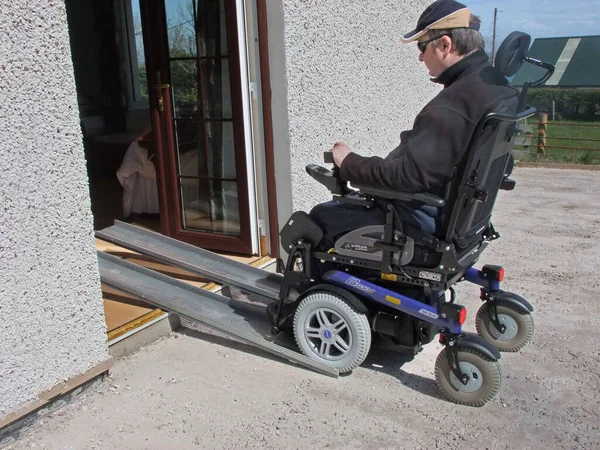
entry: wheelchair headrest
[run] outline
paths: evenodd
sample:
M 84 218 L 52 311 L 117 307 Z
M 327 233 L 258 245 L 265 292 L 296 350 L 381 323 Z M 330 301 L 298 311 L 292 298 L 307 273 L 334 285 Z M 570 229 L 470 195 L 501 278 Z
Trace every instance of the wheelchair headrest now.
M 528 49 L 531 42 L 531 37 L 526 33 L 515 31 L 508 35 L 504 40 L 498 49 L 495 59 L 495 67 L 501 71 L 505 77 L 510 77 L 517 73 L 522 66 L 526 59 Z

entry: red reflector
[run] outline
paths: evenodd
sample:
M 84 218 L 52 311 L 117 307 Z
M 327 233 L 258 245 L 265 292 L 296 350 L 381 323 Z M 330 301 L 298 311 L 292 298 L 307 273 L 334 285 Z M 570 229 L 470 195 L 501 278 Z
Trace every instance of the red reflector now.
M 503 281 L 504 275 L 504 269 L 502 268 L 500 268 L 498 272 L 498 282 L 499 282 Z
M 465 323 L 467 315 L 467 310 L 466 308 L 462 308 L 460 311 L 458 318 L 458 322 L 461 326 L 462 325 Z
M 439 343 L 443 345 L 447 344 L 446 343 L 446 337 L 442 334 L 440 334 L 439 337 Z

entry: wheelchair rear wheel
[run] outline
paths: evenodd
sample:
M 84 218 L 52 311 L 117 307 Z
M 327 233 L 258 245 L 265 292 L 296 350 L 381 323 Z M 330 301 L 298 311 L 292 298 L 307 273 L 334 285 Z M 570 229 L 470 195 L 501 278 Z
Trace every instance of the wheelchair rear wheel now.
M 302 352 L 307 356 L 322 363 L 339 369 L 341 373 L 350 372 L 364 361 L 369 351 L 371 343 L 371 332 L 369 323 L 366 315 L 356 311 L 354 307 L 341 296 L 325 290 L 312 291 L 300 302 L 294 316 L 293 330 L 296 341 Z
M 534 324 L 533 317 L 531 313 L 516 309 L 509 304 L 499 301 L 495 303 L 499 322 L 506 327 L 504 333 L 497 329 L 493 323 L 489 310 L 489 306 L 486 302 L 480 307 L 477 313 L 475 323 L 477 332 L 480 336 L 493 345 L 500 351 L 507 352 L 517 352 L 527 345 L 532 339 L 534 332 Z
M 462 373 L 470 376 L 466 386 L 457 378 L 452 370 L 450 362 L 450 348 L 446 347 L 441 351 L 436 360 L 435 367 L 435 378 L 439 389 L 444 396 L 453 402 L 464 405 L 477 407 L 482 406 L 494 398 L 500 390 L 502 376 L 501 365 L 496 361 L 492 361 L 480 352 L 467 348 L 457 350 L 458 364 Z

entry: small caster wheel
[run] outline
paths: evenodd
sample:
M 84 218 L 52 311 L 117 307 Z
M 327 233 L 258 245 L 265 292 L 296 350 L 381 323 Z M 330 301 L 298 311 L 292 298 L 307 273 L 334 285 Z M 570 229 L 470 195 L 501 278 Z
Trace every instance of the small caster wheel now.
M 499 323 L 505 327 L 504 333 L 500 331 L 494 324 L 490 315 L 489 304 L 485 303 L 480 307 L 477 313 L 475 323 L 477 332 L 480 336 L 493 345 L 500 351 L 505 352 L 517 352 L 526 346 L 531 340 L 534 334 L 534 323 L 532 314 L 516 308 L 510 304 L 497 300 L 496 305 L 497 314 Z
M 499 362 L 491 360 L 481 353 L 472 349 L 460 349 L 456 350 L 459 365 L 461 372 L 469 377 L 467 383 L 463 384 L 456 376 L 452 370 L 450 360 L 450 349 L 446 347 L 441 351 L 436 360 L 435 367 L 435 377 L 439 389 L 444 396 L 453 402 L 464 405 L 478 407 L 482 406 L 494 398 L 500 390 L 502 377 L 501 367 Z
M 293 329 L 296 342 L 303 353 L 307 356 L 328 366 L 337 368 L 341 373 L 350 372 L 361 364 L 368 354 L 371 343 L 371 332 L 369 323 L 365 314 L 357 312 L 353 306 L 342 297 L 329 291 L 311 291 L 299 304 L 294 316 Z

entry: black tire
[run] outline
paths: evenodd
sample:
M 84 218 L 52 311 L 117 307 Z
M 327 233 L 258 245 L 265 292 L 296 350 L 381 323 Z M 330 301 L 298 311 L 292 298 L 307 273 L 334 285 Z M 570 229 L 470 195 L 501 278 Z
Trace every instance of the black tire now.
M 501 334 L 492 323 L 488 310 L 488 304 L 484 303 L 479 309 L 476 316 L 475 324 L 478 335 L 496 347 L 499 351 L 506 352 L 516 352 L 520 350 L 530 343 L 534 334 L 534 323 L 532 314 L 516 308 L 508 303 L 497 301 L 496 306 L 497 312 L 500 323 L 508 327 L 504 335 Z
M 339 295 L 328 291 L 312 291 L 299 304 L 294 316 L 293 331 L 298 346 L 305 355 L 328 366 L 337 368 L 341 373 L 350 372 L 361 364 L 367 356 L 371 345 L 371 332 L 369 323 L 366 315 L 356 311 L 352 305 Z
M 435 367 L 435 377 L 440 392 L 447 398 L 455 403 L 468 406 L 481 407 L 493 399 L 498 393 L 501 387 L 502 373 L 500 363 L 491 360 L 481 353 L 475 350 L 467 348 L 458 350 L 458 361 L 462 372 L 470 376 L 468 386 L 463 386 L 452 372 L 449 360 L 450 349 L 446 347 L 441 351 L 436 360 Z

